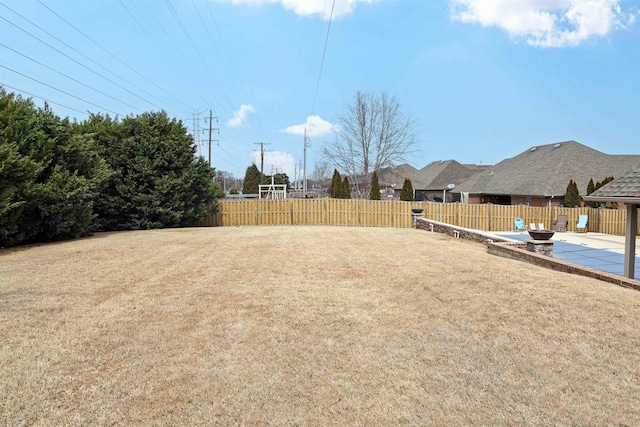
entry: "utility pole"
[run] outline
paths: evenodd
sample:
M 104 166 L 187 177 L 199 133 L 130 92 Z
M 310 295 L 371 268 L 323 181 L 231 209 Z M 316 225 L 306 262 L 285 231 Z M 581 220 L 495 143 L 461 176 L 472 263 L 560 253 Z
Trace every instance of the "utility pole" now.
M 260 143 L 254 143 L 254 145 L 260 145 L 261 157 L 261 166 L 260 170 L 261 176 L 261 182 L 264 181 L 264 175 L 263 171 L 264 163 L 264 145 L 270 145 L 270 143 L 258 142 Z
M 306 176 L 307 166 L 307 149 L 309 145 L 309 139 L 307 135 L 307 128 L 305 128 L 304 137 L 304 159 L 303 180 L 303 197 L 306 198 L 307 194 L 307 180 Z
M 203 156 L 201 144 L 203 142 L 201 138 L 201 133 L 205 133 L 205 129 L 201 130 L 200 125 L 200 119 L 201 121 L 200 115 L 206 112 L 206 110 L 200 111 L 193 110 L 192 115 L 193 127 L 192 131 L 194 140 L 194 142 L 197 146 L 198 156 L 202 155 Z
M 209 144 L 208 149 L 209 149 L 208 153 L 209 167 L 211 167 L 211 151 L 212 135 L 212 131 L 214 130 L 218 132 L 219 135 L 220 130 L 218 129 L 213 129 L 212 127 L 212 123 L 214 118 L 212 115 L 212 110 L 210 110 L 209 123 Z M 218 117 L 215 117 L 216 123 L 218 122 Z
M 196 118 L 195 111 L 193 111 L 192 116 L 192 134 L 194 138 L 194 143 L 195 143 L 198 150 L 198 156 L 200 150 L 199 143 L 197 137 L 196 122 Z
M 300 191 L 302 188 L 302 168 L 303 166 L 302 161 L 299 161 L 298 166 L 298 173 L 299 177 L 298 188 Z

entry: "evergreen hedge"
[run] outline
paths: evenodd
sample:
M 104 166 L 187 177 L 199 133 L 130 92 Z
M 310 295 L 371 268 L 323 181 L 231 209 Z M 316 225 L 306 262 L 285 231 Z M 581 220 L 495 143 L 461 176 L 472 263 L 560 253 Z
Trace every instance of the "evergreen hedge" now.
M 105 116 L 93 115 L 79 124 L 56 116 L 48 107 L 36 108 L 31 100 L 7 92 L 0 86 L 0 247 L 13 246 L 23 243 L 59 240 L 89 235 L 96 230 L 142 229 L 190 225 L 214 211 L 216 198 L 223 197 L 222 190 L 213 181 L 214 171 L 201 157 L 197 157 L 193 140 L 181 122 L 170 118 L 164 112 L 148 113 L 118 121 Z

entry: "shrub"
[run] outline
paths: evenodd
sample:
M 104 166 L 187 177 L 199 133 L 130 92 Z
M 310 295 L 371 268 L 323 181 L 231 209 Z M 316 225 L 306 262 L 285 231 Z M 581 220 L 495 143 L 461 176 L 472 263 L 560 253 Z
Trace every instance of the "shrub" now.
M 379 183 L 377 173 L 374 169 L 374 171 L 371 178 L 371 185 L 370 194 L 369 196 L 370 200 L 381 200 L 381 196 Z
M 259 194 L 259 187 L 261 180 L 261 176 L 260 172 L 255 164 L 253 164 L 247 168 L 244 179 L 243 184 L 243 194 Z
M 346 199 L 351 199 L 351 193 L 350 184 L 348 179 L 345 175 L 342 185 L 342 190 L 341 197 L 339 198 Z
M 413 187 L 411 181 L 407 178 L 405 178 L 400 196 L 400 200 L 405 201 L 414 201 Z
M 334 169 L 334 171 L 329 192 L 330 197 L 335 198 L 342 198 L 343 191 L 342 182 L 342 178 L 339 173 L 337 169 Z
M 565 196 L 564 203 L 564 207 L 571 207 L 571 208 L 580 206 L 580 197 L 578 188 L 576 183 L 571 179 L 568 185 Z

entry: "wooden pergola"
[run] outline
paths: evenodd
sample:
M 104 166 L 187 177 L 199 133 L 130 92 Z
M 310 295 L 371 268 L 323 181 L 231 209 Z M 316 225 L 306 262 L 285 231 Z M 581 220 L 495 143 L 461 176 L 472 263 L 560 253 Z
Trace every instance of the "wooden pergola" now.
M 638 229 L 638 205 L 640 205 L 640 169 L 626 176 L 616 179 L 608 184 L 595 191 L 590 195 L 582 198 L 587 201 L 594 201 L 624 203 L 626 207 L 625 251 L 624 264 L 624 276 L 634 280 L 635 260 L 636 244 Z

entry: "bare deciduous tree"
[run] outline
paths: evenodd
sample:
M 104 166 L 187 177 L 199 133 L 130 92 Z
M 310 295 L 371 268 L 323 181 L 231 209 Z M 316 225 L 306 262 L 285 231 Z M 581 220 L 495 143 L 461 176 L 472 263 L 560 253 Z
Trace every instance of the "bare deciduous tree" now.
M 326 161 L 323 160 L 315 162 L 314 166 L 314 170 L 311 178 L 315 181 L 320 182 L 329 178 L 330 164 Z
M 359 194 L 365 194 L 370 181 L 370 173 L 381 168 L 391 167 L 400 162 L 410 153 L 416 141 L 414 132 L 415 126 L 413 119 L 401 110 L 397 99 L 384 91 L 379 94 L 367 93 L 359 91 L 355 94 L 353 101 L 348 107 L 346 115 L 340 117 L 340 129 L 333 142 L 326 145 L 323 150 L 323 155 L 339 169 L 351 176 Z

